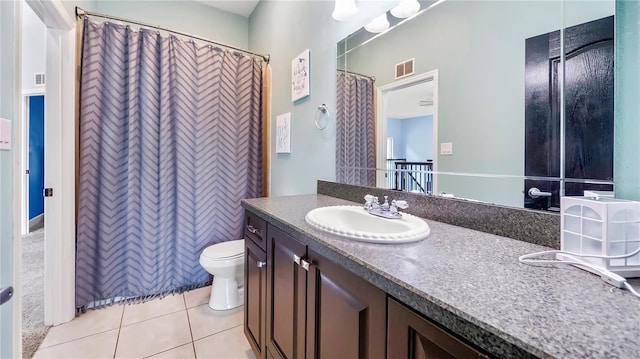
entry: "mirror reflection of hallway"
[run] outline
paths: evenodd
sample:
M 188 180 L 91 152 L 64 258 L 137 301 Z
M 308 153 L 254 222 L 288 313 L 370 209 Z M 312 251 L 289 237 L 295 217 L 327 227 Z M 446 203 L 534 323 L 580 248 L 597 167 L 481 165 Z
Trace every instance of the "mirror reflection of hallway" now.
M 434 81 L 430 80 L 411 84 L 388 91 L 382 116 L 386 122 L 386 137 L 385 166 L 387 170 L 386 177 L 386 188 L 428 194 L 433 193 L 433 175 L 428 172 L 433 170 L 435 157 L 434 148 L 435 139 L 434 134 Z

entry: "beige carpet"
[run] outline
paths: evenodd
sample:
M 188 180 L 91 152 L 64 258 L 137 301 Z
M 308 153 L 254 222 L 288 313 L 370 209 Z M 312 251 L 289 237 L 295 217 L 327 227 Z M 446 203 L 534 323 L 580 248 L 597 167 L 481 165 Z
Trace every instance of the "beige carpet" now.
M 23 358 L 26 359 L 32 358 L 37 349 L 44 339 L 48 331 L 49 327 L 44 325 L 44 230 L 40 228 L 23 237 L 22 246 L 22 304 L 23 330 L 22 334 L 23 344 Z

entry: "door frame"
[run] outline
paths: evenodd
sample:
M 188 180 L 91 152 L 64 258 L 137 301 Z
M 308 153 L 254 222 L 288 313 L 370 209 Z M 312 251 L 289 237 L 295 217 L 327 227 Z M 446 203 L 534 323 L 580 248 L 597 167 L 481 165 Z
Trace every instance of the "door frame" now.
M 0 33 L 10 32 L 14 35 L 9 43 L 9 52 L 2 56 L 7 65 L 3 64 L 3 73 L 5 65 L 13 74 L 9 79 L 3 78 L 2 90 L 10 93 L 2 95 L 9 98 L 10 108 L 4 111 L 10 116 L 13 141 L 11 152 L 11 181 L 8 181 L 12 188 L 11 203 L 12 207 L 10 227 L 11 238 L 6 239 L 12 245 L 6 246 L 12 250 L 10 254 L 12 260 L 7 262 L 11 263 L 9 269 L 12 283 L 1 283 L 14 286 L 13 299 L 4 306 L 11 306 L 10 314 L 11 316 L 10 333 L 6 334 L 2 331 L 5 327 L 0 324 L 0 344 L 10 344 L 9 350 L 0 347 L 0 356 L 7 354 L 15 356 L 21 356 L 22 350 L 22 305 L 21 270 L 22 258 L 20 226 L 14 224 L 19 222 L 21 211 L 21 197 L 13 194 L 20 193 L 21 187 L 20 177 L 21 155 L 21 109 L 20 103 L 21 83 L 21 53 L 19 45 L 22 37 L 21 25 L 22 1 L 0 3 L 0 17 L 11 21 L 2 21 Z M 0 209 L 5 220 L 4 209 Z M 6 208 L 6 203 L 1 206 Z M 4 237 L 0 241 L 6 241 Z M 8 339 L 9 343 L 4 340 Z
M 54 196 L 45 199 L 45 212 L 47 219 L 45 226 L 44 321 L 46 325 L 58 325 L 72 320 L 75 316 L 75 134 L 75 74 L 74 67 L 76 62 L 75 49 L 76 44 L 75 23 L 72 16 L 66 12 L 60 0 L 24 0 L 47 27 L 46 46 L 45 121 L 45 187 L 54 188 Z M 21 199 L 16 199 L 17 204 L 14 209 L 14 223 L 20 223 L 22 212 L 20 204 Z M 14 226 L 14 246 L 21 246 L 20 226 Z M 22 186 L 22 172 L 14 170 L 14 182 Z M 16 146 L 18 153 L 16 159 L 23 159 L 22 146 Z M 17 123 L 15 127 L 22 129 L 22 123 Z M 18 116 L 18 122 L 23 120 Z M 21 193 L 21 188 L 15 193 Z M 22 267 L 17 267 L 18 272 Z
M 23 91 L 21 96 L 22 116 L 22 142 L 21 146 L 22 150 L 22 164 L 21 168 L 22 180 L 22 189 L 21 193 L 22 203 L 22 218 L 20 222 L 22 235 L 30 234 L 29 203 L 30 196 L 29 183 L 29 175 L 25 173 L 29 167 L 30 126 L 29 119 L 30 114 L 29 109 L 29 98 L 33 96 L 44 96 L 45 92 L 44 89 L 38 89 L 36 90 L 31 90 Z
M 433 164 L 432 171 L 437 174 L 439 153 L 438 148 L 438 70 L 437 69 L 416 75 L 382 86 L 377 89 L 377 122 L 376 120 L 377 145 L 376 168 L 384 170 L 376 172 L 376 187 L 386 187 L 387 180 L 385 177 L 386 171 L 387 139 L 387 117 L 386 113 L 388 97 L 391 92 L 416 85 L 428 82 L 433 82 Z M 438 176 L 434 175 L 433 182 L 432 193 L 437 193 Z

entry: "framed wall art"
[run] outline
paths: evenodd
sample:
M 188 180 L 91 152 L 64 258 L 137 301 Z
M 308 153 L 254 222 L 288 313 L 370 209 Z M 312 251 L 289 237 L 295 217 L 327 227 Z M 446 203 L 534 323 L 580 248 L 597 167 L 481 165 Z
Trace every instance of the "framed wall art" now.
M 276 116 L 276 153 L 291 153 L 290 142 L 291 118 L 291 112 Z
M 310 65 L 309 67 L 310 53 L 308 48 L 295 58 L 292 62 L 292 101 L 294 102 L 309 95 L 310 93 Z

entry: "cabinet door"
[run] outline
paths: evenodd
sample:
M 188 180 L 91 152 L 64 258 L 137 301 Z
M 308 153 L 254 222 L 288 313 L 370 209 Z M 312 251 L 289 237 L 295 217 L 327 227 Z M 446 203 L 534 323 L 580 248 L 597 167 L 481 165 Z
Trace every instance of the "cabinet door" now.
M 435 359 L 462 358 L 488 358 L 485 355 L 433 324 L 429 321 L 396 301 L 390 298 L 388 302 L 388 358 Z
M 257 358 L 266 358 L 266 280 L 267 276 L 266 265 L 266 252 L 260 248 L 257 244 L 250 240 L 245 240 L 245 269 L 244 273 L 245 279 L 245 301 L 244 332 Z
M 306 272 L 296 263 L 306 256 L 306 246 L 297 241 L 290 236 L 268 223 L 267 228 L 267 270 L 268 274 L 267 281 L 267 346 L 271 354 L 275 357 L 291 359 L 296 358 L 304 358 L 305 342 L 305 304 Z
M 385 357 L 386 317 L 386 294 L 363 279 L 346 270 L 340 266 L 309 250 L 309 264 L 307 299 L 307 359 L 324 358 L 362 358 L 381 359 Z

